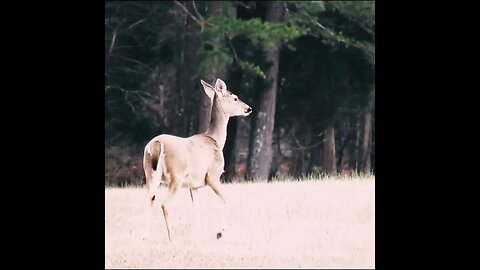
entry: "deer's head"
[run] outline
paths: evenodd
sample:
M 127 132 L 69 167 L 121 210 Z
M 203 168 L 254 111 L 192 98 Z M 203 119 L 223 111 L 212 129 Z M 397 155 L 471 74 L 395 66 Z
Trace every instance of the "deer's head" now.
M 216 82 L 214 87 L 202 80 L 201 81 L 205 92 L 212 102 L 216 102 L 218 107 L 226 113 L 229 117 L 236 116 L 248 116 L 252 112 L 252 108 L 241 100 L 234 94 L 228 90 L 226 84 L 222 80 L 218 78 Z

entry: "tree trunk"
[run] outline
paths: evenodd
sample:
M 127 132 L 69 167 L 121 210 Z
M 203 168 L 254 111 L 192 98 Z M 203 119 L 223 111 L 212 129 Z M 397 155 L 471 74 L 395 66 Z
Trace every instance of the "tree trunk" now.
M 178 73 L 179 98 L 177 104 L 177 110 L 178 118 L 183 120 L 177 124 L 177 128 L 181 129 L 175 133 L 181 136 L 189 136 L 196 132 L 192 126 L 196 117 L 195 104 L 196 104 L 195 100 L 199 92 L 204 93 L 198 86 L 199 82 L 192 74 L 198 74 L 199 70 L 200 59 L 196 50 L 201 42 L 201 31 L 200 27 L 191 17 L 184 13 L 182 13 L 184 17 L 184 22 L 181 40 L 181 46 L 180 63 L 178 63 L 179 72 Z M 191 1 L 186 1 L 185 5 L 189 12 L 194 12 L 193 6 Z
M 361 166 L 360 147 L 361 127 L 359 117 L 357 117 L 356 122 L 357 122 L 355 126 L 355 133 L 356 131 L 355 138 L 354 154 L 355 164 L 355 172 L 359 174 Z
M 227 138 L 224 150 L 223 151 L 225 159 L 225 169 L 226 173 L 222 176 L 223 181 L 231 182 L 235 171 L 235 148 L 237 125 L 237 119 L 231 119 L 227 127 Z M 214 56 L 210 65 L 203 70 L 202 79 L 211 84 L 211 85 L 215 85 L 216 79 L 219 78 L 226 81 L 227 69 L 227 65 L 216 56 Z M 199 133 L 205 132 L 208 128 L 209 123 L 211 116 L 211 100 L 201 91 L 199 94 L 200 98 L 199 107 L 198 132 Z M 208 1 L 207 6 L 208 10 L 206 15 L 213 16 L 227 16 L 236 17 L 236 9 L 232 3 L 219 1 Z M 223 37 L 217 37 L 215 40 L 208 40 L 216 47 L 220 46 L 223 41 Z M 226 85 L 229 85 L 228 80 Z
M 236 158 L 235 153 L 236 142 L 238 121 L 238 118 L 234 117 L 229 122 L 227 128 L 227 138 L 224 150 L 225 162 L 225 172 L 224 176 L 225 182 L 232 182 L 232 178 L 234 177 L 235 173 L 235 162 Z
M 247 173 L 247 178 L 251 180 L 258 180 L 267 181 L 269 176 L 272 158 L 272 136 L 274 125 L 277 86 L 279 59 L 279 45 L 273 47 L 266 50 L 265 55 L 266 61 L 273 63 L 267 72 L 268 87 L 264 89 L 260 95 L 260 103 L 255 114 L 252 129 L 252 134 L 250 140 L 249 155 Z M 266 22 L 280 23 L 283 19 L 283 8 L 284 2 L 280 1 L 273 1 L 269 2 L 265 2 L 266 10 Z
M 341 144 L 338 152 L 337 165 L 337 171 L 340 173 L 344 171 L 342 170 L 349 169 L 350 161 L 349 147 L 348 146 L 352 137 L 350 129 L 350 120 L 348 116 L 345 116 L 345 117 L 342 122 L 341 130 L 340 131 L 342 135 L 341 136 Z
M 364 116 L 363 129 L 363 133 L 362 156 L 362 172 L 365 174 L 371 174 L 371 143 L 372 135 L 371 137 L 372 123 L 372 110 L 374 103 L 375 90 L 373 90 L 370 95 L 368 104 L 366 108 Z
M 371 112 L 366 112 L 364 116 L 363 134 L 362 155 L 362 172 L 366 174 L 370 173 L 371 166 L 370 157 L 371 135 Z
M 326 138 L 324 144 L 324 167 L 327 173 L 330 174 L 336 174 L 336 165 L 335 144 L 335 130 L 333 126 L 327 128 L 325 136 L 326 136 Z
M 203 70 L 202 79 L 213 86 L 217 78 L 220 78 L 228 83 L 226 80 L 226 72 L 227 74 L 226 64 L 221 61 L 217 56 L 214 56 L 210 65 Z M 201 133 L 206 131 L 210 122 L 211 112 L 211 101 L 202 90 L 199 94 L 200 98 L 199 107 L 198 132 Z M 207 4 L 208 9 L 207 14 L 210 16 L 225 16 L 236 17 L 236 10 L 232 3 L 220 1 L 208 1 Z M 214 47 L 218 47 L 223 40 L 223 37 L 219 37 L 210 41 Z M 192 44 L 198 49 L 199 44 Z M 194 50 L 196 53 L 197 49 Z
M 375 174 L 375 135 L 375 106 L 372 111 L 372 126 L 371 143 L 371 147 L 370 145 L 371 152 L 370 157 L 371 155 L 371 172 L 374 176 Z
M 235 134 L 233 139 L 229 138 L 233 143 L 232 155 L 230 159 L 229 163 L 226 163 L 226 178 L 227 182 L 231 182 L 235 179 L 239 181 L 244 181 L 246 173 L 246 167 L 248 154 L 248 150 L 250 129 L 250 118 L 246 117 L 240 117 L 236 119 L 236 131 L 232 132 Z
M 322 147 L 318 146 L 310 149 L 309 148 L 310 156 L 310 157 L 308 165 L 307 172 L 312 173 L 312 174 L 317 172 L 316 168 L 321 164 L 322 151 Z

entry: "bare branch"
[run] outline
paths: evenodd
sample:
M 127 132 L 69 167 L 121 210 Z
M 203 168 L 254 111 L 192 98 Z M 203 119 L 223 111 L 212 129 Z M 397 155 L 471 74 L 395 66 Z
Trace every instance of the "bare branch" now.
M 133 59 L 123 56 L 115 54 L 113 54 L 111 55 L 122 59 L 123 59 L 123 60 L 131 62 L 136 63 L 144 67 L 148 70 L 151 71 L 152 69 L 147 65 L 135 59 Z
M 146 18 L 144 18 L 132 24 L 123 31 L 127 31 L 139 24 L 146 20 Z
M 292 150 L 307 150 L 315 147 L 323 143 L 323 141 L 320 141 L 309 146 L 305 146 L 301 145 L 300 144 L 298 140 L 296 140 L 297 145 L 300 145 L 297 147 L 291 147 Z
M 116 39 L 116 36 L 119 28 L 115 28 L 115 30 L 114 30 L 112 35 L 112 39 L 109 50 L 109 56 L 112 53 Z
M 139 90 L 128 90 L 123 88 L 119 86 L 112 85 L 108 85 L 106 86 L 105 87 L 105 92 L 106 94 L 107 90 L 114 89 L 118 90 L 124 93 L 125 100 L 126 102 L 134 113 L 134 114 L 138 116 L 138 114 L 133 105 L 131 101 L 131 96 L 134 95 L 145 105 L 150 109 L 157 112 L 158 108 L 154 105 L 153 105 L 147 100 L 146 100 L 144 96 L 148 97 L 148 98 L 156 100 L 161 101 L 161 99 L 155 96 L 154 96 L 147 92 Z
M 292 150 L 307 150 L 315 147 L 323 143 L 323 140 L 319 141 L 308 146 L 302 145 L 299 140 L 295 135 L 296 134 L 292 134 L 293 138 L 294 138 L 295 142 L 298 147 L 291 147 Z M 321 133 L 316 136 L 320 136 L 322 135 L 324 131 L 321 132 Z
M 234 54 L 234 57 L 238 64 L 239 62 L 240 64 L 240 61 L 236 53 L 236 51 L 231 41 L 232 38 L 228 35 L 227 35 L 229 42 L 229 44 Z
M 126 92 L 125 93 L 125 99 L 127 103 L 131 108 L 134 113 L 134 114 L 138 116 L 138 115 L 129 99 L 128 98 L 128 94 L 130 93 Z
M 330 35 L 335 36 L 335 35 L 332 31 L 321 24 L 317 21 L 315 21 L 315 24 L 321 28 L 329 33 Z M 303 7 L 300 9 L 307 14 L 307 16 L 311 17 L 310 13 Z M 295 2 L 295 5 L 298 9 L 298 7 Z
M 116 89 L 125 93 L 130 94 L 136 94 L 140 97 L 142 98 L 141 95 L 144 95 L 148 97 L 153 99 L 160 100 L 158 97 L 154 96 L 147 92 L 139 90 L 127 90 L 119 86 L 112 85 L 109 85 L 105 86 L 105 92 L 110 89 Z
M 200 25 L 199 26 L 203 27 L 202 24 L 202 22 L 192 14 L 190 13 L 186 7 L 177 1 L 172 1 L 177 5 L 187 14 L 196 22 L 198 22 L 196 23 Z
M 146 20 L 146 18 L 144 18 L 132 24 L 125 29 L 120 29 L 122 24 L 118 25 L 114 30 L 112 34 L 112 40 L 109 49 L 108 53 L 107 58 L 108 59 L 113 51 L 117 36 L 118 35 L 128 31 L 129 30 Z M 107 22 L 105 19 L 105 24 L 107 24 Z M 150 16 L 151 12 L 148 16 L 146 17 Z
M 321 24 L 318 22 L 316 22 L 317 25 L 328 32 L 333 36 L 335 36 L 335 35 L 332 31 L 325 27 Z
M 139 95 L 139 97 L 141 97 L 140 94 L 144 95 L 153 99 L 160 100 L 160 98 L 154 96 L 146 92 L 142 91 L 131 91 L 131 92 Z
M 198 13 L 197 6 L 196 4 L 195 6 L 195 1 L 192 1 L 193 9 L 202 22 L 203 23 L 205 23 L 205 21 L 200 13 L 199 11 Z
M 237 5 L 241 6 L 247 9 L 248 10 L 252 9 L 251 8 L 251 7 L 244 4 L 239 1 L 234 1 L 234 4 Z
M 195 1 L 192 1 L 193 7 L 195 12 L 198 16 L 201 19 L 196 18 L 193 14 L 188 11 L 187 7 L 186 7 L 177 1 L 173 1 L 180 7 L 181 7 L 184 12 L 188 14 L 191 18 L 197 22 L 201 28 L 202 33 L 205 25 L 216 27 L 217 26 L 213 24 L 206 21 L 205 20 L 201 14 L 198 11 L 196 7 Z
M 201 30 L 203 33 L 203 29 L 205 24 L 209 26 L 217 26 L 206 21 L 205 20 L 198 10 L 197 9 L 197 5 L 195 5 L 195 1 L 193 1 L 192 0 L 193 8 L 195 11 L 195 12 L 198 16 L 202 22 L 202 30 Z

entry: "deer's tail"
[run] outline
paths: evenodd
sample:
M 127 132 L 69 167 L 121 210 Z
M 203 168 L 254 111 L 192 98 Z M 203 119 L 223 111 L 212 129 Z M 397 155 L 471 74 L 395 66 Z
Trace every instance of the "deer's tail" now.
M 148 199 L 152 204 L 155 199 L 156 194 L 161 183 L 164 171 L 165 165 L 165 151 L 163 142 L 153 141 L 155 142 L 147 144 L 145 149 L 143 162 L 146 179 L 146 183 L 148 192 Z

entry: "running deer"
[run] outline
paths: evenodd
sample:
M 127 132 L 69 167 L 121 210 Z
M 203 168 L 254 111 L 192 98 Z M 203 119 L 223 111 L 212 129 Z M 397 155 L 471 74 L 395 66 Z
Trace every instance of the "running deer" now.
M 148 198 L 150 205 L 154 203 L 159 186 L 163 181 L 168 187 L 167 193 L 161 204 L 169 240 L 171 241 L 168 206 L 172 198 L 180 188 L 189 188 L 192 201 L 194 201 L 194 192 L 199 188 L 209 185 L 225 205 L 226 202 L 221 189 L 220 177 L 224 171 L 224 163 L 223 150 L 227 134 L 227 126 L 229 118 L 235 116 L 247 116 L 252 112 L 252 108 L 227 89 L 226 84 L 218 78 L 214 87 L 202 80 L 201 81 L 205 92 L 211 101 L 211 117 L 209 126 L 206 132 L 185 138 L 166 134 L 159 135 L 151 140 L 145 147 L 143 163 L 146 179 Z M 221 237 L 223 233 L 217 232 L 217 238 Z

